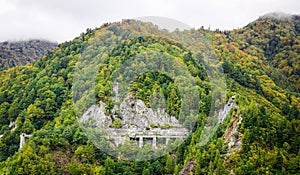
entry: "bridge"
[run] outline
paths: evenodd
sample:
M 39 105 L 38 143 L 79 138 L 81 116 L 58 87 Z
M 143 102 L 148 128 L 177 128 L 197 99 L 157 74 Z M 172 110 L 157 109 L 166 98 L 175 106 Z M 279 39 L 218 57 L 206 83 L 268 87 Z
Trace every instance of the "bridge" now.
M 104 137 L 115 143 L 116 146 L 124 144 L 125 140 L 128 139 L 132 141 L 136 141 L 138 143 L 139 147 L 143 147 L 144 143 L 151 144 L 152 144 L 152 148 L 157 148 L 158 143 L 162 144 L 167 145 L 170 140 L 183 139 L 184 139 L 188 136 L 189 132 L 189 130 L 185 128 L 153 128 L 148 130 L 139 128 L 137 129 L 129 129 L 107 128 L 106 131 L 110 134 L 108 134 Z

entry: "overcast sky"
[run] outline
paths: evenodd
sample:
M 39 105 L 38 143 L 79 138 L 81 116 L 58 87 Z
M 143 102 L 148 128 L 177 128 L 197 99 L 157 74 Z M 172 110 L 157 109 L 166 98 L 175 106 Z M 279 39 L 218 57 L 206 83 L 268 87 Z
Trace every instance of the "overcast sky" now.
M 114 22 L 123 19 L 135 18 L 143 16 L 159 16 L 166 17 L 178 20 L 192 27 L 197 28 L 202 27 L 214 29 L 230 29 L 242 27 L 261 16 L 267 13 L 274 12 L 281 12 L 295 14 L 299 14 L 300 10 L 300 5 L 299 0 L 204 0 L 128 0 L 37 0 L 0 0 L 0 19 L 1 23 L 0 30 L 0 41 L 12 40 L 39 39 L 46 39 L 61 42 L 73 39 L 88 28 L 93 28 L 101 26 L 105 22 Z

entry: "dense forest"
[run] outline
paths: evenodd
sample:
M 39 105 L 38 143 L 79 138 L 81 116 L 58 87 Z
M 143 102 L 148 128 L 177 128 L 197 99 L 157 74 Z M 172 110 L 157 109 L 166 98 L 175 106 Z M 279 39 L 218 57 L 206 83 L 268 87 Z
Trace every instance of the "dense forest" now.
M 203 28 L 184 31 L 175 30 L 172 35 L 152 24 L 129 20 L 104 25 L 93 30 L 89 29 L 74 40 L 60 44 L 34 63 L 0 71 L 0 174 L 140 174 L 144 175 L 155 174 L 300 174 L 300 152 L 299 148 L 300 138 L 300 89 L 299 84 L 300 16 L 293 15 L 285 18 L 279 18 L 272 16 L 263 16 L 242 28 L 230 31 L 208 30 Z M 110 114 L 114 105 L 113 99 L 112 80 L 114 73 L 127 60 L 133 56 L 151 51 L 166 53 L 169 58 L 186 66 L 195 81 L 195 86 L 199 96 L 199 109 L 194 119 L 193 132 L 174 150 L 158 158 L 145 161 L 130 161 L 108 155 L 91 142 L 78 122 L 76 115 L 81 114 L 93 103 L 100 101 L 106 103 L 106 113 Z M 160 73 L 147 72 L 137 77 L 130 83 L 129 90 L 134 96 L 145 101 L 146 106 L 151 106 L 151 95 L 160 92 L 167 98 L 166 106 L 167 113 L 180 119 L 179 108 L 184 105 L 180 98 L 179 86 L 167 76 Z M 207 73 L 208 69 L 219 69 L 221 66 L 224 72 L 226 87 L 225 101 L 229 101 L 234 95 L 234 106 L 228 115 L 205 144 L 200 144 L 204 129 L 211 122 L 209 118 L 211 105 L 217 107 L 225 104 L 211 101 L 214 99 L 212 80 Z M 203 37 L 207 40 L 215 56 L 220 59 L 216 66 L 211 62 L 200 62 L 206 55 L 204 45 L 199 45 L 202 55 L 198 55 L 184 45 L 197 45 L 198 39 Z M 87 71 L 85 76 L 78 71 L 79 62 L 89 62 L 93 58 L 101 58 L 102 62 L 91 62 L 98 66 L 96 71 L 87 66 L 80 69 Z M 24 147 L 19 149 L 20 133 L 31 134 Z M 147 67 L 145 61 L 132 62 L 131 67 Z M 86 86 L 94 83 L 92 94 L 86 93 Z M 181 38 L 186 37 L 185 43 L 176 42 L 175 38 Z M 96 78 L 93 82 L 85 77 L 94 74 Z M 233 138 L 234 145 L 229 148 L 229 137 Z M 114 118 L 114 127 L 119 127 L 118 118 Z M 131 69 L 125 69 L 126 75 L 131 75 Z M 162 34 L 174 38 L 157 37 Z M 88 100 L 91 94 L 96 101 Z M 92 44 L 95 39 L 102 42 Z M 169 64 L 162 59 L 161 64 Z M 119 75 L 117 79 L 127 79 Z M 131 38 L 132 33 L 139 36 Z M 75 85 L 81 91 L 74 90 Z M 143 37 L 138 34 L 149 34 Z M 115 45 L 106 43 L 120 43 Z M 241 145 L 236 143 L 241 140 Z M 6 69 L 6 63 L 2 69 Z
M 44 55 L 47 53 L 45 52 L 52 50 L 55 46 L 56 48 L 57 44 L 52 42 L 40 40 L 32 40 L 28 41 L 23 41 L 13 42 L 9 41 L 3 42 L 0 43 L 0 70 L 4 70 L 13 67 L 28 64 L 26 63 L 31 63 L 39 59 Z

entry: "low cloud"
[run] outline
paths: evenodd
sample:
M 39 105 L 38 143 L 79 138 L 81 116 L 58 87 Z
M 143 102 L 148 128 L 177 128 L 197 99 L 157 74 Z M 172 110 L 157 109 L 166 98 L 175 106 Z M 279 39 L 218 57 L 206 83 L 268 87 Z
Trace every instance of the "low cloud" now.
M 266 13 L 277 11 L 282 11 L 288 13 L 298 13 L 300 9 L 300 3 L 296 0 L 288 0 L 284 1 L 278 0 L 271 0 L 261 1 L 257 0 L 247 1 L 231 0 L 225 1 L 219 0 L 203 1 L 189 0 L 185 1 L 177 0 L 146 0 L 142 1 L 134 0 L 121 1 L 113 0 L 108 1 L 90 0 L 91 1 L 79 0 L 74 1 L 70 0 L 25 0 L 0 0 L 0 19 L 1 23 L 0 34 L 0 41 L 11 40 L 21 40 L 37 38 L 40 39 L 46 39 L 61 42 L 72 39 L 77 36 L 87 28 L 92 28 L 101 26 L 104 22 L 112 22 L 124 19 L 135 18 L 143 16 L 161 16 L 176 19 L 192 27 L 197 28 L 202 27 L 214 29 L 230 29 L 242 27 L 253 20 Z

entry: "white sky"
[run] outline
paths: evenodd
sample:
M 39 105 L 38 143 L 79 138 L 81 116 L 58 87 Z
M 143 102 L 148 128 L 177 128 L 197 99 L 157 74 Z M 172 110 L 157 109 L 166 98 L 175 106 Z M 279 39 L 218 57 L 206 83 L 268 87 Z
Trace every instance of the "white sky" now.
M 203 27 L 214 29 L 218 28 L 223 30 L 242 27 L 261 16 L 267 13 L 274 12 L 281 12 L 295 14 L 299 14 L 300 10 L 300 0 L 204 0 L 128 0 L 30 0 L 0 0 L 0 41 L 11 40 L 40 39 L 46 39 L 60 42 L 73 39 L 88 28 L 93 28 L 101 26 L 105 22 L 114 22 L 123 19 L 135 18 L 143 16 L 160 16 L 175 19 L 195 28 Z

